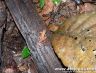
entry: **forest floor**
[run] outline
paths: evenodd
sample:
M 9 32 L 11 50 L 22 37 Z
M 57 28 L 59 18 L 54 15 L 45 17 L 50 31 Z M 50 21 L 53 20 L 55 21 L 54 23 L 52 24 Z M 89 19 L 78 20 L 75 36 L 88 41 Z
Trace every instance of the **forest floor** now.
M 26 46 L 27 46 L 25 41 L 17 27 L 7 7 L 6 8 L 7 16 L 7 20 L 6 25 L 4 29 L 2 41 L 2 57 L 3 65 L 1 65 L 2 69 L 1 67 L 2 73 L 37 73 L 34 70 L 34 63 L 32 62 L 32 58 L 30 57 L 26 59 L 22 59 L 21 55 L 22 49 Z M 38 0 L 34 0 L 34 2 L 36 5 L 37 10 L 39 14 L 43 20 L 46 25 L 47 27 L 48 25 L 49 30 L 54 31 L 59 27 L 56 26 L 63 24 L 64 20 L 68 19 L 70 17 L 74 16 L 78 14 L 94 11 L 96 10 L 96 6 L 95 3 L 83 3 L 79 4 L 75 2 L 75 0 L 74 1 L 70 0 L 62 0 L 62 3 L 58 4 L 60 5 L 55 5 L 51 2 L 50 1 L 52 0 L 46 0 L 46 3 L 43 9 L 42 10 L 39 6 L 39 4 Z M 86 0 L 84 1 L 89 1 L 87 0 Z M 4 2 L 3 0 L 2 2 Z M 6 4 L 5 5 L 6 7 Z M 35 72 L 32 72 L 33 71 Z

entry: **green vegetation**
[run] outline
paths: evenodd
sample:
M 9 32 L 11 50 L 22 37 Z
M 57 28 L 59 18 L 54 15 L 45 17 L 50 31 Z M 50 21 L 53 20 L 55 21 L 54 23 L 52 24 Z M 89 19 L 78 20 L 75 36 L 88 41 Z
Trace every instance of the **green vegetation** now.
M 21 54 L 22 58 L 24 59 L 30 56 L 31 54 L 31 53 L 28 47 L 24 47 Z

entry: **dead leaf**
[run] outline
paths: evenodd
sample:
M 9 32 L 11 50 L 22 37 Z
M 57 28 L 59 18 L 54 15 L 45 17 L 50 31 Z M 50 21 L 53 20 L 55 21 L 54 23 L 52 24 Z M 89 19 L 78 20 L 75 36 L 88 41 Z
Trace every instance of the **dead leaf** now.
M 45 13 L 45 15 L 50 13 L 53 9 L 54 5 L 52 1 L 53 0 L 45 0 L 45 5 L 43 9 L 41 14 L 44 15 Z
M 28 68 L 29 67 L 25 64 L 19 64 L 18 66 L 20 71 L 25 72 L 27 72 Z
M 48 27 L 49 30 L 54 32 L 54 31 L 58 30 L 59 26 L 58 26 L 54 24 L 50 24 Z
M 7 73 L 15 73 L 14 69 L 12 68 L 7 68 L 7 70 L 6 68 L 4 72 Z
M 47 37 L 46 36 L 46 30 L 44 30 L 40 32 L 39 41 L 40 42 L 44 42 L 45 41 Z
M 83 13 L 95 11 L 96 8 L 95 5 L 88 3 L 83 4 L 85 5 L 80 5 L 80 13 Z

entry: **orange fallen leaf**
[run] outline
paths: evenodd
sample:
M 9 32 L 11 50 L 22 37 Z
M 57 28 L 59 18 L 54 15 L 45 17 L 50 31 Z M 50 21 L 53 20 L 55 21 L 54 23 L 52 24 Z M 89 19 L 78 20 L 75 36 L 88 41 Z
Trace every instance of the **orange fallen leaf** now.
M 47 37 L 46 36 L 46 30 L 44 30 L 40 32 L 39 41 L 40 42 L 44 42 L 45 41 Z
M 44 15 L 45 14 L 49 14 L 53 9 L 54 5 L 52 1 L 53 0 L 45 0 L 45 5 L 43 9 L 41 14 Z
M 59 26 L 58 26 L 54 24 L 50 24 L 48 27 L 49 30 L 54 32 L 54 31 L 58 30 Z

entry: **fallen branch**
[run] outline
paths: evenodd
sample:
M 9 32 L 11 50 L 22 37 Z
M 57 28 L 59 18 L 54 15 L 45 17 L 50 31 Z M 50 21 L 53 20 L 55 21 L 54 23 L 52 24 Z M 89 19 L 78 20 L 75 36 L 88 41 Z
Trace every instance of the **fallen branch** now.
M 32 0 L 5 0 L 6 3 L 13 17 L 15 22 L 16 22 L 16 24 L 24 38 L 28 46 L 29 47 L 32 54 L 32 57 L 37 67 L 39 73 L 62 73 L 62 71 L 56 71 L 55 68 L 61 68 L 61 65 L 58 60 L 54 53 L 54 52 L 50 43 L 48 39 L 48 35 L 50 35 L 44 24 L 36 11 L 35 6 L 32 2 Z M 43 37 L 42 36 L 46 39 L 39 39 Z
M 0 68 L 2 63 L 1 61 L 2 53 L 1 54 L 2 50 L 2 41 L 3 31 L 6 21 L 6 17 L 7 17 L 6 13 L 6 9 L 4 4 L 3 1 L 0 1 Z M 1 73 L 1 69 L 0 71 Z

